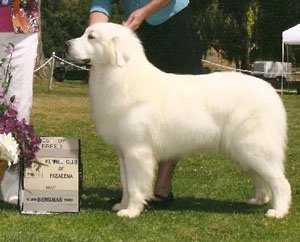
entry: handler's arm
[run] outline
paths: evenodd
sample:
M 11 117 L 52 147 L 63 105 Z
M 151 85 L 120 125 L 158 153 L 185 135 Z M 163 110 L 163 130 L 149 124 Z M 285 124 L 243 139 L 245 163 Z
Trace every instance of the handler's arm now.
M 105 14 L 101 12 L 94 12 L 90 13 L 88 21 L 88 25 L 90 25 L 101 22 L 108 22 L 109 17 Z
M 95 23 L 102 22 L 108 22 L 109 17 L 111 13 L 111 1 L 109 0 L 93 0 L 88 21 L 88 24 L 91 25 Z
M 162 8 L 164 7 L 172 1 L 170 0 L 151 0 L 148 4 L 143 7 L 139 9 L 138 9 L 131 14 L 125 23 L 125 25 L 134 30 L 138 29 L 139 27 L 145 19 Z

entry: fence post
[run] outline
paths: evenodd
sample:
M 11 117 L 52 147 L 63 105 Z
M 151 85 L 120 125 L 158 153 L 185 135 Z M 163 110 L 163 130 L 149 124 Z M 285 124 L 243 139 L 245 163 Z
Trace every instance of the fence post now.
M 48 92 L 49 94 L 52 89 L 53 75 L 55 63 L 55 52 L 52 52 L 52 57 L 51 57 L 52 59 L 51 64 L 51 68 L 49 80 L 48 85 Z

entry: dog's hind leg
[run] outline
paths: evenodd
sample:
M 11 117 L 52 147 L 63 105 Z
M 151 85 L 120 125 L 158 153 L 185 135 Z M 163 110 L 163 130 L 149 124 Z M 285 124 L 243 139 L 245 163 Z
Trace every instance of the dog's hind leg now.
M 267 210 L 266 216 L 271 217 L 278 218 L 282 218 L 286 215 L 288 214 L 290 206 L 291 200 L 291 190 L 290 185 L 288 181 L 285 177 L 283 172 L 279 173 L 274 173 L 273 169 L 269 170 L 262 171 L 264 172 L 265 178 L 266 181 L 269 185 L 272 191 L 272 209 Z
M 255 194 L 254 195 L 248 202 L 249 204 L 254 205 L 263 205 L 267 203 L 271 200 L 272 195 L 271 191 L 269 187 L 266 183 L 264 179 L 256 172 L 253 170 L 251 169 L 247 171 L 248 174 L 251 178 L 253 182 L 255 190 Z
M 122 198 L 121 202 L 114 205 L 112 208 L 113 211 L 119 211 L 119 210 L 127 208 L 128 204 L 128 190 L 126 180 L 126 172 L 125 167 L 124 160 L 122 152 L 119 152 L 119 157 L 120 173 L 122 188 L 123 191 Z
M 284 154 L 283 150 L 276 146 L 273 147 L 269 144 L 260 143 L 260 145 L 258 140 L 256 143 L 252 143 L 243 149 L 239 151 L 239 158 L 242 159 L 241 165 L 248 168 L 245 170 L 252 170 L 252 179 L 254 173 L 254 182 L 257 189 L 258 187 L 259 196 L 261 196 L 261 192 L 264 191 L 262 197 L 259 197 L 259 200 L 263 201 L 268 199 L 264 190 L 266 186 L 262 185 L 264 180 L 266 184 L 270 189 L 272 193 L 272 209 L 267 211 L 266 216 L 271 217 L 278 218 L 282 218 L 287 215 L 290 207 L 291 199 L 291 189 L 289 183 L 285 177 L 284 172 L 284 168 L 283 164 Z M 257 204 L 258 200 L 254 200 Z
M 124 165 L 126 176 L 126 183 L 128 191 L 128 204 L 127 208 L 123 208 L 116 214 L 119 216 L 132 218 L 137 216 L 143 211 L 144 205 L 148 199 L 152 198 L 153 194 L 153 183 L 155 167 L 156 163 L 155 159 L 151 150 L 145 147 L 134 147 L 125 151 L 124 156 Z

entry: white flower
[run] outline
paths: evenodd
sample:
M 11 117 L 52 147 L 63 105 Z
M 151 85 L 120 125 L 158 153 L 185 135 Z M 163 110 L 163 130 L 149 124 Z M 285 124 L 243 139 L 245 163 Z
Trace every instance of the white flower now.
M 19 146 L 15 139 L 13 138 L 11 133 L 7 134 L 0 134 L 0 159 L 5 160 L 14 164 L 18 162 L 18 158 L 20 151 Z

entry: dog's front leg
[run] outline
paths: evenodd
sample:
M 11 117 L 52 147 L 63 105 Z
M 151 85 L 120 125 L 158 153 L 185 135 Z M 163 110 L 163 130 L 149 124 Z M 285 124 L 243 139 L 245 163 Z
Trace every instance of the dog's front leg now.
M 151 149 L 143 147 L 137 147 L 127 150 L 124 154 L 124 165 L 126 177 L 126 181 L 128 192 L 128 204 L 127 208 L 122 209 L 116 214 L 119 216 L 132 218 L 138 216 L 142 211 L 144 207 L 146 200 L 152 198 L 153 194 L 152 185 L 154 177 L 154 172 L 156 163 Z
M 119 152 L 119 156 L 120 174 L 122 187 L 123 191 L 122 198 L 121 202 L 114 205 L 112 208 L 113 211 L 119 211 L 119 210 L 127 208 L 128 204 L 128 192 L 126 178 L 126 172 L 125 167 L 124 160 L 122 152 Z

